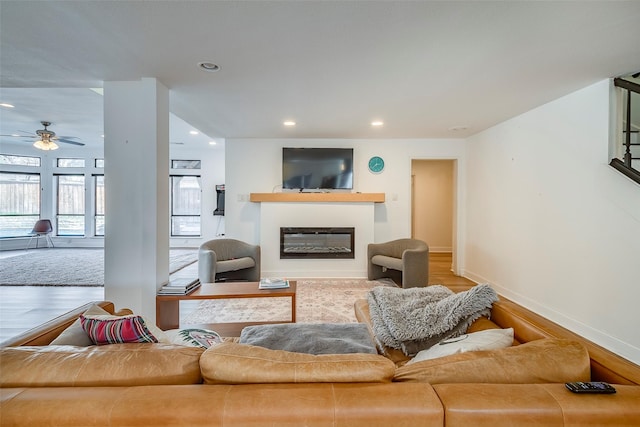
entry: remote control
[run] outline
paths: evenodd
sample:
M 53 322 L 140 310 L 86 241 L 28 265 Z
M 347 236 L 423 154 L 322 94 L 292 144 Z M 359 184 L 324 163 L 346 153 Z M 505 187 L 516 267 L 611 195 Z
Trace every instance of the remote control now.
M 616 393 L 616 389 L 608 383 L 604 382 L 572 382 L 564 384 L 569 391 L 576 393 L 588 393 L 605 394 L 609 394 Z

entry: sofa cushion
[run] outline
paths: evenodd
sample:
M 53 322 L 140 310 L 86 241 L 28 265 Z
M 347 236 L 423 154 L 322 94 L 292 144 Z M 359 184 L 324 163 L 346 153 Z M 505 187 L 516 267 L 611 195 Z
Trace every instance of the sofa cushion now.
M 396 367 L 390 360 L 380 355 L 355 353 L 335 355 L 315 355 L 268 349 L 261 347 L 231 342 L 225 342 L 205 351 L 200 359 L 201 370 L 205 383 L 212 384 L 288 383 L 343 382 L 389 382 L 393 376 Z
M 50 342 L 50 345 L 62 345 L 85 346 L 96 345 L 83 328 L 81 319 L 79 318 L 67 328 L 57 337 Z M 85 316 L 111 316 L 115 318 L 132 315 L 133 313 L 130 309 L 126 308 L 119 310 L 115 315 L 108 312 L 97 305 L 94 304 L 82 314 Z M 156 338 L 161 342 L 168 342 L 164 337 L 163 331 L 158 328 L 150 322 L 145 320 L 145 324 Z
M 135 315 L 123 316 L 99 315 L 83 315 L 80 316 L 81 325 L 93 343 L 100 345 L 110 344 L 131 343 L 141 343 L 148 342 L 155 343 L 159 342 L 158 338 L 153 334 L 144 319 L 140 316 Z
M 66 329 L 49 344 L 52 345 L 62 345 L 85 346 L 95 345 L 94 343 L 89 337 L 85 330 L 82 327 L 80 317 L 73 324 Z M 90 308 L 85 311 L 83 315 L 109 315 L 111 314 L 94 303 Z
M 83 347 L 67 346 L 38 346 L 8 347 L 0 349 L 0 387 L 59 387 L 82 386 L 124 386 L 166 384 L 196 384 L 202 381 L 199 365 L 199 359 L 204 350 L 200 348 L 162 344 L 139 343 Z
M 460 353 L 471 351 L 491 350 L 509 347 L 513 344 L 513 328 L 505 329 L 489 329 L 473 333 L 469 333 L 453 338 L 444 340 L 428 349 L 422 350 L 410 361 L 407 364 L 415 363 L 420 361 L 438 358 Z
M 579 381 L 590 381 L 590 361 L 588 351 L 580 342 L 570 340 L 549 338 L 533 341 L 516 346 L 495 350 L 460 353 L 440 358 L 421 361 L 398 368 L 393 381 L 410 381 L 427 382 L 432 384 L 453 383 L 545 383 Z
M 185 328 L 181 329 L 176 329 L 163 331 L 167 341 L 172 344 L 198 347 L 206 349 L 212 346 L 223 342 L 223 340 L 218 333 L 212 330 L 195 328 Z
M 263 347 L 270 349 L 312 354 L 335 354 L 362 353 L 377 354 L 376 347 L 367 329 L 366 325 L 358 323 L 328 323 L 316 324 L 294 323 L 257 325 L 245 327 L 241 332 L 240 343 Z

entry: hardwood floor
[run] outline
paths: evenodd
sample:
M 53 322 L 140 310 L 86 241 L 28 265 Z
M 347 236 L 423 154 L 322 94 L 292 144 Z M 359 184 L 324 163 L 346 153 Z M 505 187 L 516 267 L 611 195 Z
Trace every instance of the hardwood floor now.
M 105 299 L 103 287 L 75 286 L 0 286 L 0 346 L 5 340 L 63 314 L 91 301 L 101 301 Z M 183 277 L 197 277 L 197 262 L 182 269 L 171 275 L 172 278 Z M 187 316 L 197 305 L 181 304 L 181 315 Z M 0 262 L 5 262 L 12 256 L 14 251 L 1 251 L 0 256 Z
M 65 313 L 91 301 L 99 301 L 104 299 L 104 287 L 50 286 L 0 286 L 0 344 L 7 339 Z M 442 284 L 457 289 L 473 286 L 475 283 L 465 278 L 453 275 L 451 271 L 451 254 L 433 253 L 430 256 L 430 265 L 429 284 Z M 197 262 L 175 273 L 171 277 L 197 277 Z M 181 306 L 181 316 L 187 316 L 197 305 L 197 301 L 182 301 Z M 10 254 L 0 254 L 0 262 L 7 258 Z
M 429 253 L 429 285 L 439 284 L 458 289 L 475 285 L 476 283 L 463 277 L 454 275 L 451 268 L 452 264 L 452 253 Z

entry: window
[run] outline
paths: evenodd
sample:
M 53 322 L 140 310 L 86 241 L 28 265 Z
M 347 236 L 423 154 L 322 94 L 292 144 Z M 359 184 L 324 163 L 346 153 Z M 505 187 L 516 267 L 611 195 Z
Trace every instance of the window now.
M 201 169 L 201 161 L 199 160 L 172 160 L 171 163 L 171 168 L 174 169 Z
M 201 195 L 200 176 L 183 176 L 173 175 L 170 178 L 171 192 L 171 236 L 200 236 L 201 232 L 201 220 L 200 216 L 201 208 Z
M 57 175 L 57 235 L 62 236 L 85 236 L 85 179 L 84 175 Z
M 98 168 L 104 168 L 105 163 L 104 159 L 100 159 L 95 159 L 95 167 Z
M 84 167 L 85 165 L 85 161 L 84 159 L 76 158 L 58 158 L 57 161 L 57 166 L 63 168 Z
M 0 237 L 8 237 L 27 236 L 31 231 L 35 223 L 40 217 L 40 174 L 0 172 Z
M 94 229 L 96 236 L 104 236 L 105 228 L 105 204 L 104 181 L 104 175 L 95 175 L 94 178 L 95 207 Z
M 0 154 L 0 164 L 5 165 L 27 166 L 40 167 L 41 163 L 41 159 L 38 157 L 25 156 L 11 155 Z

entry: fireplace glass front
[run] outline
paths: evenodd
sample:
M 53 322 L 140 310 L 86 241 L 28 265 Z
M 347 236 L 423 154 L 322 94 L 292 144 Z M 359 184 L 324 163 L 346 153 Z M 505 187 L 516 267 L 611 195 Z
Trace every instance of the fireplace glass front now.
M 291 258 L 354 258 L 354 241 L 355 229 L 351 227 L 280 227 L 280 259 Z

